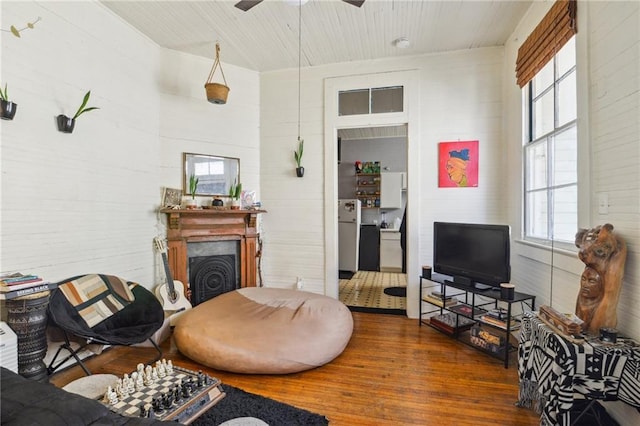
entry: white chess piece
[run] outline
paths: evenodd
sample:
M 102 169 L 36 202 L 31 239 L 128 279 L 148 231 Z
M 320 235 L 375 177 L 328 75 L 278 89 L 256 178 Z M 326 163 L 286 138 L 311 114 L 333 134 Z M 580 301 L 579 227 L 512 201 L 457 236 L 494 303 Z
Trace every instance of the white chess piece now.
M 152 384 L 153 384 L 152 372 L 152 368 L 151 366 L 147 366 L 145 369 L 145 373 L 144 384 L 148 386 Z
M 173 365 L 171 360 L 168 360 L 167 365 L 167 372 L 168 374 L 172 374 L 173 372 Z

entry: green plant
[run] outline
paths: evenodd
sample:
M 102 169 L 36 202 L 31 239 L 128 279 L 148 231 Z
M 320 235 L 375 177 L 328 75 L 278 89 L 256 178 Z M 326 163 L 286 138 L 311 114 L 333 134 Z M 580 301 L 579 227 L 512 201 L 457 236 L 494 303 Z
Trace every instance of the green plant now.
M 91 92 L 92 91 L 88 91 L 85 95 L 83 101 L 73 118 L 74 119 L 78 118 L 80 115 L 86 112 L 94 110 L 99 109 L 99 107 L 86 107 L 86 105 L 89 99 Z
M 242 183 L 237 183 L 237 179 L 233 181 L 235 182 L 230 186 L 229 192 L 229 196 L 233 199 L 237 200 L 240 198 L 242 190 Z
M 294 157 L 298 168 L 301 167 L 301 163 L 303 152 L 304 143 L 304 139 L 299 138 L 298 136 L 298 148 L 294 153 Z
M 192 199 L 195 199 L 196 192 L 197 190 L 197 186 L 199 182 L 199 179 L 195 174 L 191 174 L 189 178 L 189 188 Z
M 5 82 L 4 92 L 0 86 L 0 99 L 4 101 L 9 101 L 7 89 L 7 85 Z

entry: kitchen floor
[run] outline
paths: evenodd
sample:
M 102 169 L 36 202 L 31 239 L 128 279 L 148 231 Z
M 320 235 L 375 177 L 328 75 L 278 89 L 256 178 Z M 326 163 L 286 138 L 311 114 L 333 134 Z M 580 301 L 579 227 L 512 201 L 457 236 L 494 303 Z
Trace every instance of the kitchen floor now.
M 406 274 L 369 271 L 359 271 L 350 279 L 339 279 L 339 298 L 345 305 L 358 307 L 402 310 L 406 310 L 406 297 L 391 296 L 384 293 L 384 289 L 390 287 L 407 287 L 407 281 Z

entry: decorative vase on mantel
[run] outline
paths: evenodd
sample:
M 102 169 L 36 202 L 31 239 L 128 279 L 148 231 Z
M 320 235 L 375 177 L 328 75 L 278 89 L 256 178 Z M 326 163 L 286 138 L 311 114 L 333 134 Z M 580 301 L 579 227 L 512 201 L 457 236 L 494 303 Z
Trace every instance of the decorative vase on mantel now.
M 230 207 L 232 210 L 236 210 L 240 209 L 240 200 L 238 199 L 231 199 L 230 203 Z
M 0 118 L 6 120 L 13 120 L 17 109 L 18 105 L 11 101 L 0 100 Z
M 189 198 L 188 200 L 187 198 L 185 205 L 187 209 L 196 209 L 198 206 L 197 200 L 193 198 Z

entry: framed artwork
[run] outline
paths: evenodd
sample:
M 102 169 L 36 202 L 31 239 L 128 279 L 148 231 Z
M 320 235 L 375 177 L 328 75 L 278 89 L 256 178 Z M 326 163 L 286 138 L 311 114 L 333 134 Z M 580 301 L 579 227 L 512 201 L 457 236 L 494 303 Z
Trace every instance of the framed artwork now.
M 478 187 L 479 149 L 478 147 L 479 143 L 476 139 L 475 141 L 440 142 L 438 149 L 438 161 L 439 165 L 438 180 L 439 187 Z
M 169 188 L 163 188 L 162 203 L 162 208 L 171 208 L 176 206 L 180 206 L 182 201 L 182 190 L 180 189 Z

